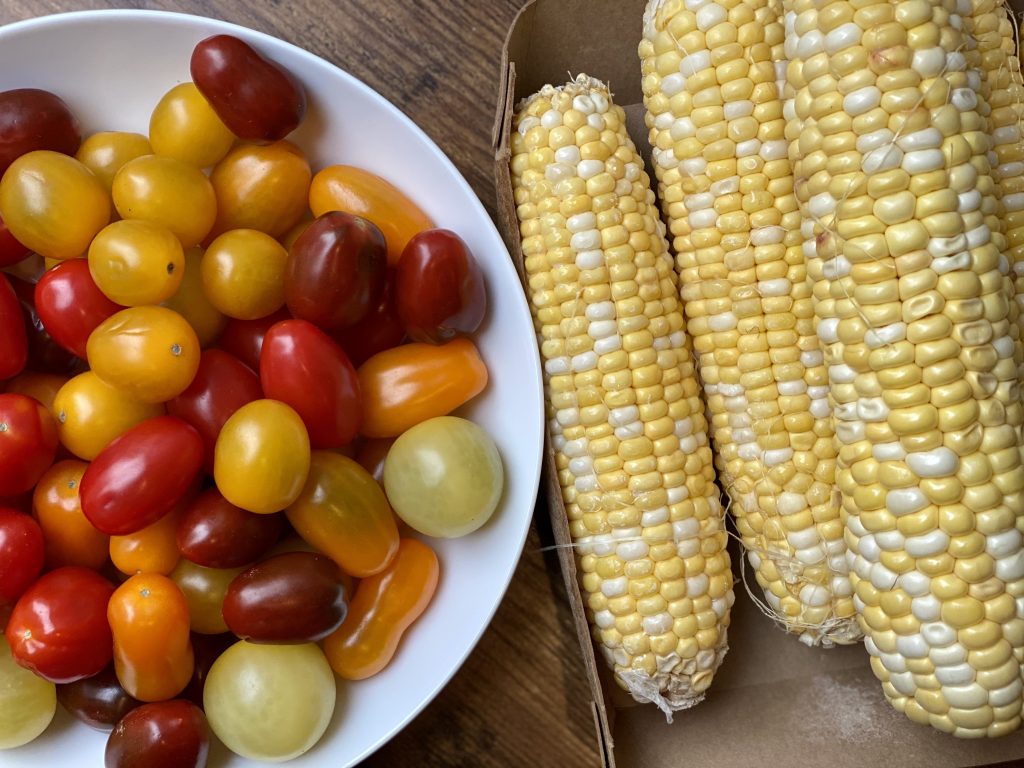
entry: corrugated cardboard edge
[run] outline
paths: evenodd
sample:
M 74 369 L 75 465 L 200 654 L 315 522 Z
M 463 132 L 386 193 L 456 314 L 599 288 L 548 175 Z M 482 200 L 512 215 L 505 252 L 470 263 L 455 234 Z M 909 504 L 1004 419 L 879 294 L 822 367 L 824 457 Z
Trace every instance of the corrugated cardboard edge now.
M 610 715 L 614 710 L 608 700 L 598 672 L 598 664 L 591 638 L 590 630 L 577 580 L 577 570 L 563 501 L 553 457 L 549 432 L 545 429 L 545 449 L 541 480 L 563 576 L 592 696 L 592 711 L 602 764 L 606 768 L 615 768 L 614 748 Z M 515 203 L 511 196 L 510 157 L 510 133 L 515 104 L 515 60 L 523 60 L 522 54 L 529 46 L 535 6 L 533 1 L 520 11 L 510 28 L 504 44 L 499 79 L 497 116 L 492 133 L 492 147 L 494 151 L 497 207 L 500 230 L 525 290 L 527 285 Z

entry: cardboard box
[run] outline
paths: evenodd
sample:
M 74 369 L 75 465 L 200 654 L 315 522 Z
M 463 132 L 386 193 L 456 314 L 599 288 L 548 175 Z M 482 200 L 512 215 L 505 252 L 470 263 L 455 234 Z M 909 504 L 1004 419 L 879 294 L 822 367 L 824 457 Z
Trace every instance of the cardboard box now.
M 580 594 L 572 551 L 564 545 L 558 550 L 585 665 L 593 693 L 593 712 L 605 768 L 660 768 L 707 765 L 722 768 L 763 764 L 793 766 L 936 768 L 990 765 L 1024 765 L 1024 730 L 996 740 L 961 740 L 915 724 L 890 707 L 869 667 L 867 654 L 861 645 L 834 649 L 808 648 L 781 631 L 755 608 L 737 577 L 737 599 L 729 632 L 730 649 L 704 703 L 676 715 L 671 726 L 653 705 L 638 706 L 617 688 L 593 646 Z M 521 11 L 511 27 L 503 53 L 496 121 L 493 135 L 499 226 L 522 277 L 523 267 L 508 165 L 508 141 L 514 104 L 547 83 L 561 84 L 582 71 L 610 83 L 616 102 L 627 109 L 633 139 L 643 152 L 649 146 L 643 124 L 638 50 L 645 0 L 535 0 Z M 570 543 L 564 510 L 549 448 L 542 490 L 558 544 Z M 733 551 L 734 571 L 741 567 L 740 553 Z

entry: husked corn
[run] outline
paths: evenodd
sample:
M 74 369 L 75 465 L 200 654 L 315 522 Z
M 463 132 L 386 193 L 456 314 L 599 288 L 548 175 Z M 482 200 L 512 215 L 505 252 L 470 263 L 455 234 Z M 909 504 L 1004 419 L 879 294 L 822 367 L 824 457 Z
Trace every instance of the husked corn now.
M 726 634 L 733 595 L 722 508 L 715 483 L 704 412 L 679 302 L 677 284 L 643 162 L 626 132 L 624 115 L 602 83 L 583 75 L 562 87 L 547 86 L 518 106 L 513 125 L 511 169 L 531 305 L 544 365 L 549 430 L 594 639 L 622 686 L 640 701 L 653 701 L 668 713 L 700 702 L 727 649 Z

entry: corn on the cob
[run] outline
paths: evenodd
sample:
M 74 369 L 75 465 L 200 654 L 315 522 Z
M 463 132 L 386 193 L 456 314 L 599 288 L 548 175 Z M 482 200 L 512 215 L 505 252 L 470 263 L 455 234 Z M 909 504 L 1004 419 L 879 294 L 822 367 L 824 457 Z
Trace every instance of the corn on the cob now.
M 1018 524 L 1024 512 L 1019 354 L 1010 318 L 1012 283 L 999 244 L 998 201 L 989 162 L 989 135 L 979 102 L 982 73 L 967 66 L 964 26 L 972 5 L 966 0 L 860 1 L 786 0 L 790 80 L 802 129 L 793 151 L 797 195 L 805 214 L 806 254 L 831 387 L 838 451 L 837 477 L 851 557 L 855 600 L 873 670 L 892 704 L 914 720 L 964 737 L 1001 735 L 1020 726 L 1022 702 L 1021 662 L 1024 657 L 1024 556 Z
M 640 701 L 653 701 L 668 713 L 700 702 L 726 650 L 726 633 L 733 596 L 722 509 L 716 488 L 704 412 L 678 299 L 677 284 L 643 162 L 626 132 L 624 114 L 601 83 L 583 75 L 562 87 L 547 86 L 520 105 L 514 120 L 511 169 L 530 299 L 544 366 L 551 440 L 595 641 L 615 672 L 616 681 Z
M 783 32 L 778 5 L 761 0 L 652 0 L 647 7 L 640 53 L 643 63 L 643 87 L 658 187 L 673 239 L 685 311 L 709 405 L 718 466 L 749 559 L 773 615 L 807 644 L 849 643 L 858 640 L 843 533 L 834 486 L 835 459 L 826 373 L 816 334 L 803 257 L 799 214 L 788 155 L 779 79 L 785 73 L 772 62 L 783 58 Z

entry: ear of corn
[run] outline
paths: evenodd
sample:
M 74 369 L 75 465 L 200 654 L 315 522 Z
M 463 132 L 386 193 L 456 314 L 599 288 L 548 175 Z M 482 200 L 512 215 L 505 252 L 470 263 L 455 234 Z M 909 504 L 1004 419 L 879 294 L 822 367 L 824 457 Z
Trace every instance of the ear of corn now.
M 647 7 L 640 53 L 643 64 L 643 87 L 655 169 L 680 276 L 683 303 L 707 397 L 720 478 L 732 501 L 731 510 L 771 614 L 808 644 L 850 643 L 858 639 L 843 533 L 834 486 L 835 456 L 826 370 L 815 330 L 810 290 L 806 279 L 800 211 L 794 195 L 780 82 L 784 76 L 784 32 L 777 5 L 761 0 L 651 0 Z
M 726 632 L 733 595 L 722 510 L 716 488 L 704 412 L 679 303 L 677 284 L 643 162 L 625 131 L 625 117 L 602 84 L 583 75 L 561 88 L 549 86 L 520 104 L 513 125 L 511 169 L 531 305 L 544 365 L 550 435 L 595 642 L 615 672 L 616 681 L 641 701 L 653 701 L 668 713 L 700 702 L 726 650 Z
M 1022 702 L 1021 662 L 1024 657 L 1024 554 L 1019 524 L 1024 511 L 1018 333 L 1012 318 L 1013 287 L 999 217 L 1000 194 L 990 161 L 990 118 L 982 87 L 996 82 L 968 64 L 972 42 L 963 32 L 988 23 L 968 0 L 880 2 L 786 0 L 790 83 L 801 130 L 791 152 L 807 238 L 805 251 L 831 389 L 838 451 L 837 479 L 849 547 L 856 606 L 874 671 L 892 705 L 914 720 L 963 737 L 1002 735 L 1020 726 Z M 1013 193 L 1004 186 L 1001 205 L 1008 211 Z

